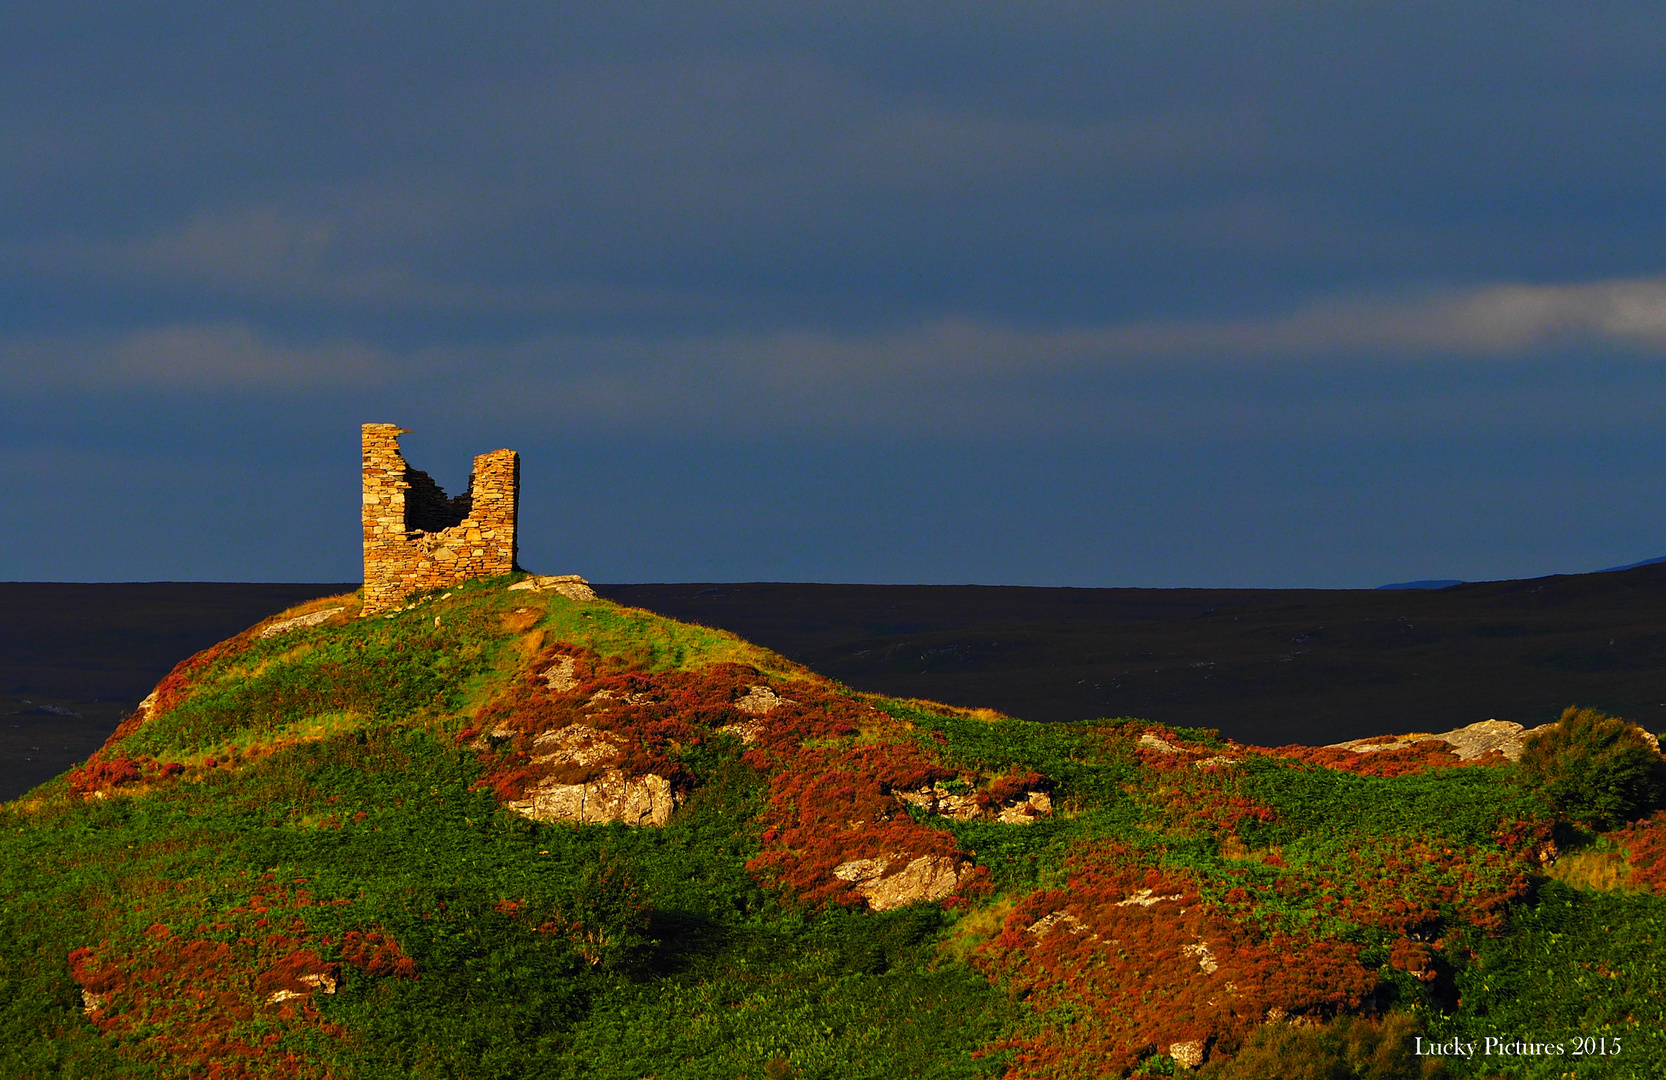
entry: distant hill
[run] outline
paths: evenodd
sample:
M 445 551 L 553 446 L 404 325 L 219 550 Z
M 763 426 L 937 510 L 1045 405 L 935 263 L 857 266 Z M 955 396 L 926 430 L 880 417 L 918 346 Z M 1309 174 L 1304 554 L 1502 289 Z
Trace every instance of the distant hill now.
M 1466 583 L 1459 579 L 1424 579 L 1413 581 L 1394 583 L 1377 586 L 1378 590 L 1428 589 L 1441 589 Z
M 1663 556 L 1617 567 L 1613 567 L 1604 572 L 1609 572 L 1629 570 L 1640 567 L 1666 563 L 1666 556 Z
M 1333 742 L 1402 729 L 1441 731 L 1493 717 L 1532 726 L 1552 720 L 1569 704 L 1595 705 L 1657 731 L 1666 730 L 1666 565 L 1648 565 L 1627 571 L 1465 584 L 1437 590 L 1062 589 L 964 586 L 862 586 L 754 583 L 597 586 L 605 596 L 686 620 L 731 630 L 857 688 L 978 706 L 1044 722 L 1126 714 L 1177 725 L 1215 727 L 1242 741 L 1264 744 Z
M 1531 1055 L 1549 1076 L 1637 1077 L 1666 1057 L 1658 990 L 1666 981 L 1665 818 L 1587 820 L 1539 799 L 1495 741 L 1405 739 L 1356 747 L 1252 747 L 1209 730 L 1122 719 L 1048 724 L 851 689 L 737 636 L 516 575 L 437 590 L 392 613 L 361 619 L 356 595 L 319 598 L 271 615 L 180 662 L 89 761 L 0 809 L 0 1077 L 401 1078 L 405 1077 L 922 1078 L 941 1080 L 1199 1075 L 1207 1080 L 1303 1076 L 1492 1077 Z M 1534 610 L 1579 610 L 1554 579 L 1481 597 L 1531 632 Z M 1401 607 L 1354 609 L 1391 649 L 1429 646 Z M 1268 598 L 1185 620 L 1283 627 Z M 1139 600 L 1149 620 L 1181 619 L 1180 597 Z M 1488 1047 L 1438 1062 L 1415 1041 Z M 1625 732 L 1636 765 L 1659 765 L 1640 734 Z

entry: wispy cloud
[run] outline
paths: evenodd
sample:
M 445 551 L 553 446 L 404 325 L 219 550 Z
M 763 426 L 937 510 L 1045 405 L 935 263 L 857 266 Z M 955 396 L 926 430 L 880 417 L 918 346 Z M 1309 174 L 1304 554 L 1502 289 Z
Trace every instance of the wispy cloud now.
M 1065 419 L 1089 402 L 1114 397 L 1123 382 L 1185 372 L 1187 377 L 1161 393 L 1182 399 L 1243 368 L 1395 368 L 1408 361 L 1466 364 L 1554 360 L 1570 349 L 1666 358 L 1666 279 L 1634 279 L 1558 286 L 1498 284 L 1402 299 L 1330 298 L 1281 314 L 1238 320 L 1151 320 L 1111 325 L 1020 327 L 970 319 L 942 319 L 863 333 L 803 327 L 742 333 L 548 333 L 505 342 L 455 342 L 400 348 L 356 338 L 290 341 L 243 322 L 168 325 L 111 335 L 40 336 L 0 341 L 0 361 L 21 374 L 14 385 L 46 392 L 90 388 L 217 392 L 252 389 L 356 389 L 387 396 L 437 393 L 512 413 L 530 411 L 579 424 L 800 428 L 836 423 L 951 422 L 1002 416 L 1015 423 Z
M 1666 278 L 1642 278 L 1567 285 L 1500 284 L 1434 293 L 1413 299 L 1349 299 L 1320 301 L 1286 316 L 1219 323 L 1150 323 L 1110 330 L 1106 345 L 1134 351 L 1191 353 L 1314 355 L 1352 353 L 1515 357 L 1551 346 L 1578 343 L 1628 347 L 1651 353 L 1666 350 Z
M 0 342 L 0 365 L 15 373 L 13 385 L 17 390 L 90 392 L 107 391 L 182 391 L 212 394 L 241 390 L 373 385 L 377 380 L 408 372 L 420 356 L 396 356 L 378 346 L 350 340 L 301 345 L 281 343 L 244 323 L 168 325 L 113 335 L 86 334 L 24 337 Z

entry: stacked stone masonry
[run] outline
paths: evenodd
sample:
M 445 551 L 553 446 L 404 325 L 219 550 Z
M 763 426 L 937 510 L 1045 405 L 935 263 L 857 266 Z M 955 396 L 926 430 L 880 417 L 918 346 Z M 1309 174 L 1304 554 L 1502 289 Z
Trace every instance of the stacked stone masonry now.
M 451 498 L 425 473 L 410 468 L 399 451 L 398 438 L 407 431 L 392 424 L 365 424 L 362 428 L 363 464 L 364 616 L 400 608 L 411 594 L 472 579 L 509 573 L 517 568 L 516 524 L 519 488 L 519 458 L 515 451 L 504 449 L 476 456 L 467 490 Z

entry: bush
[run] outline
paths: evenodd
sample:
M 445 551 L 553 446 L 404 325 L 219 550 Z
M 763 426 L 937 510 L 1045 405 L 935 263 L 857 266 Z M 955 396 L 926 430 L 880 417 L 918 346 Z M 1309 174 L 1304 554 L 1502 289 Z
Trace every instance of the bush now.
M 576 884 L 558 904 L 565 927 L 553 921 L 543 925 L 546 932 L 565 932 L 581 957 L 592 966 L 621 971 L 637 968 L 649 958 L 658 942 L 650 937 L 651 907 L 629 865 L 604 854 L 586 866 Z
M 1528 737 L 1520 762 L 1519 780 L 1528 791 L 1545 800 L 1558 816 L 1580 826 L 1599 830 L 1611 828 L 1647 814 L 1666 794 L 1662 759 L 1639 727 L 1597 711 L 1569 706 L 1557 724 Z
M 1327 1025 L 1299 1026 L 1289 1023 L 1270 1023 L 1259 1028 L 1239 1053 L 1230 1059 L 1210 1062 L 1199 1074 L 1209 1080 L 1264 1080 L 1275 1076 L 1287 1080 L 1443 1080 L 1451 1075 L 1440 1058 L 1416 1056 L 1412 1038 L 1419 1028 L 1411 1016 L 1391 1013 L 1379 1022 L 1343 1015 Z

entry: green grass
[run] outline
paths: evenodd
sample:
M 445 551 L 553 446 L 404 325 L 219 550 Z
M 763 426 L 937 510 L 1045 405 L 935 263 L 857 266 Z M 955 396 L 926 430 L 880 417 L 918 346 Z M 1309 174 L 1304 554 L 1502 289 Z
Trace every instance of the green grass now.
M 1448 1015 L 1431 1015 L 1429 1028 L 1435 1036 L 1557 1043 L 1566 1048 L 1564 1054 L 1522 1059 L 1512 1075 L 1538 1080 L 1575 1074 L 1579 1077 L 1649 1078 L 1658 1076 L 1666 1056 L 1666 904 L 1659 897 L 1583 891 L 1549 881 L 1539 892 L 1535 902 L 1513 911 L 1511 933 L 1500 937 L 1470 936 L 1477 961 L 1464 966 L 1456 979 L 1462 1005 Z M 1577 1039 L 1619 1041 L 1619 1053 L 1607 1056 L 1573 1055 Z
M 80 1017 L 61 958 L 82 945 L 137 939 L 158 921 L 185 935 L 247 901 L 265 873 L 282 882 L 302 879 L 315 899 L 350 902 L 297 909 L 313 936 L 338 938 L 349 929 L 374 925 L 395 936 L 422 971 L 417 980 L 359 978 L 324 1003 L 324 1014 L 360 1036 L 325 1052 L 356 1076 L 640 1076 L 648 1061 L 663 1076 L 731 1076 L 756 1071 L 773 1056 L 787 1058 L 801 1076 L 973 1076 L 989 1070 L 969 1055 L 993 1033 L 1010 1007 L 986 982 L 965 968 L 936 971 L 935 944 L 944 916 L 932 907 L 885 914 L 797 912 L 759 891 L 743 867 L 757 846 L 746 815 L 756 795 L 750 772 L 722 765 L 669 828 L 661 830 L 535 824 L 497 810 L 490 796 L 469 790 L 473 763 L 430 733 L 386 726 L 299 745 L 231 774 L 135 799 L 7 814 L 0 855 L 5 896 L 4 1045 L 12 1048 L 7 1075 L 78 1075 L 61 1064 L 85 1053 L 90 1075 L 121 1075 Z M 639 886 L 652 942 L 617 967 L 586 964 L 566 942 L 493 910 L 508 898 L 546 915 L 573 906 L 573 885 L 601 858 L 615 861 Z M 67 1028 L 76 1034 L 58 1047 L 23 1053 L 42 1033 Z M 319 828 L 325 817 L 349 824 Z
M 1368 835 L 1432 834 L 1465 844 L 1489 843 L 1504 818 L 1530 815 L 1534 808 L 1520 795 L 1509 766 L 1444 769 L 1411 776 L 1380 778 L 1315 767 L 1296 767 L 1273 759 L 1251 758 L 1242 766 L 1251 795 L 1277 810 L 1279 821 L 1250 831 L 1245 841 L 1255 844 L 1282 844 L 1319 830 Z

